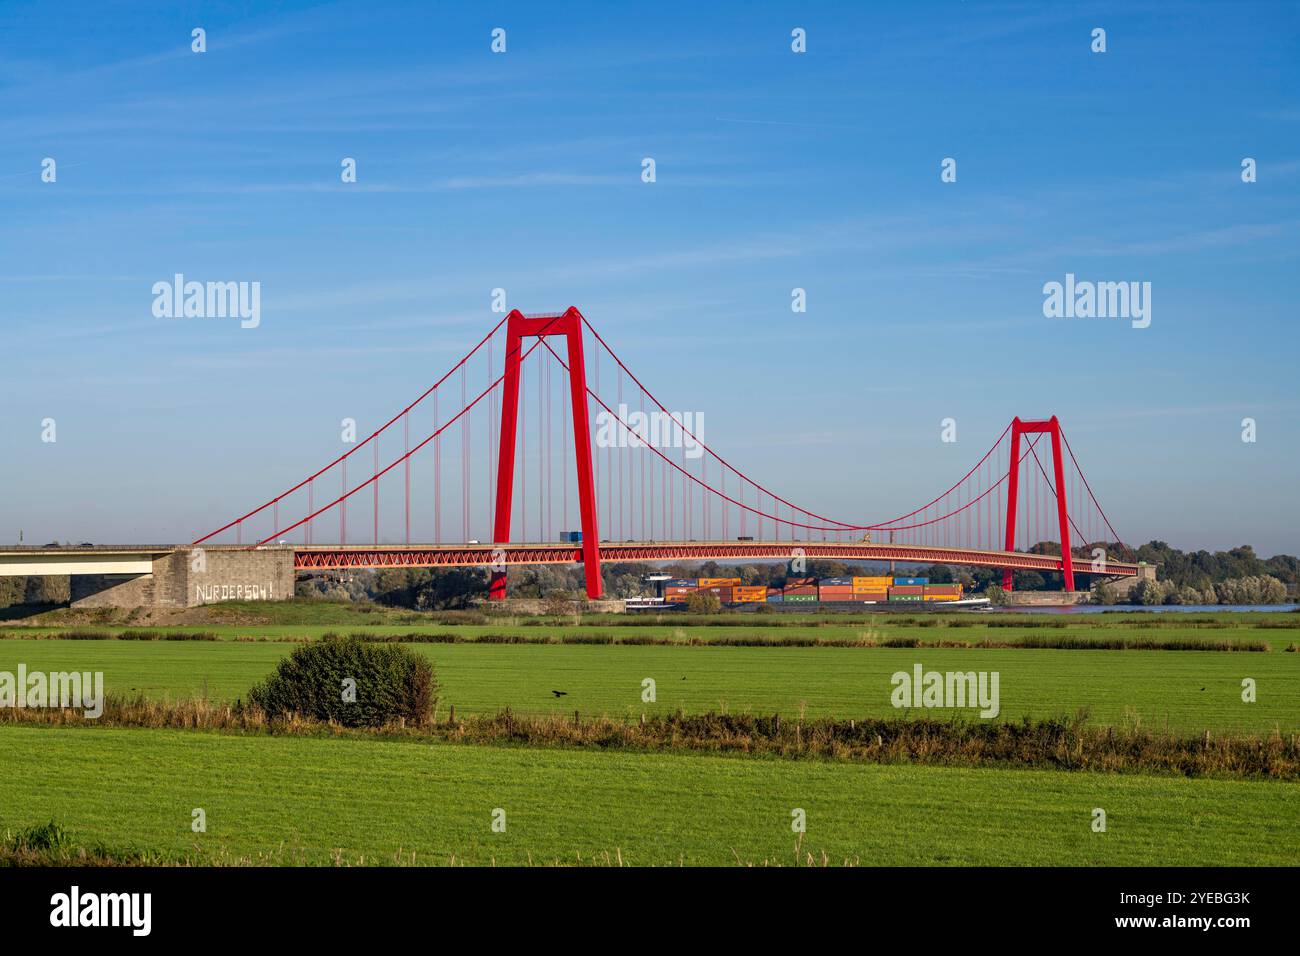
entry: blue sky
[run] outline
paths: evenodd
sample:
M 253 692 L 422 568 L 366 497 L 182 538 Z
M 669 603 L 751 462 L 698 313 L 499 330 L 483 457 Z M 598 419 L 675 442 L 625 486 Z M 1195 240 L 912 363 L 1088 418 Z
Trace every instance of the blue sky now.
M 493 287 L 527 312 L 578 306 L 670 408 L 704 412 L 710 444 L 770 487 L 846 520 L 891 518 L 944 489 L 974 463 L 1014 416 L 1059 415 L 1102 503 L 1127 541 L 1300 553 L 1296 302 L 1300 299 L 1300 15 L 1295 4 L 1092 4 L 910 3 L 782 4 L 8 3 L 0 7 L 0 315 L 5 346 L 0 385 L 0 540 L 185 541 L 264 500 L 338 453 L 341 417 L 371 428 L 421 392 L 490 328 Z M 262 283 L 262 325 L 154 318 L 151 286 L 174 275 Z M 1084 279 L 1152 283 L 1152 322 L 1044 318 L 1042 286 L 1070 272 Z M 339 182 L 340 158 L 357 158 L 358 183 Z M 791 28 L 806 28 L 808 53 L 790 52 Z M 507 54 L 489 51 L 492 28 L 507 29 Z M 938 441 L 943 418 L 958 420 L 958 442 Z M 791 313 L 791 288 L 807 289 L 808 312 Z M 1241 182 L 1242 157 L 1258 160 L 1258 182 Z M 191 53 L 190 30 L 206 29 L 208 52 Z M 1107 53 L 1089 51 L 1093 27 L 1107 30 Z M 958 160 L 957 182 L 939 181 L 944 157 Z M 40 181 L 42 158 L 57 159 L 57 182 Z M 57 420 L 58 442 L 40 442 L 43 418 Z M 657 182 L 640 182 L 644 156 L 657 160 Z M 1257 420 L 1258 441 L 1241 442 L 1242 418 Z

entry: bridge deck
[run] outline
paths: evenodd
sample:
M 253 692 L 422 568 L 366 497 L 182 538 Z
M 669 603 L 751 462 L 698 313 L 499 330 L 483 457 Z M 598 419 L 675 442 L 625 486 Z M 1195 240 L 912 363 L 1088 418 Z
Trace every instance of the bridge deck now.
M 1054 555 L 915 545 L 797 541 L 693 541 L 685 542 L 601 542 L 599 555 L 604 562 L 651 562 L 705 560 L 789 560 L 796 558 L 895 562 L 921 564 L 951 564 L 1060 572 L 1063 559 Z M 578 563 L 582 558 L 581 545 L 561 543 L 484 544 L 345 546 L 329 545 L 295 546 L 295 567 L 301 570 L 347 568 L 441 567 Z M 1104 570 L 1092 571 L 1090 558 L 1074 557 L 1075 571 L 1120 576 L 1138 574 L 1136 563 L 1107 562 Z
M 601 542 L 602 562 L 655 562 L 709 560 L 790 560 L 794 558 L 958 565 L 1060 572 L 1062 563 L 1060 556 L 951 547 L 856 542 L 850 543 L 802 541 Z M 293 552 L 295 570 L 490 566 L 581 563 L 582 552 L 580 544 L 550 543 L 365 545 L 266 545 L 257 550 Z M 126 573 L 148 573 L 152 560 L 191 547 L 187 545 L 102 545 L 69 547 L 13 546 L 0 548 L 0 576 Z M 1076 572 L 1121 576 L 1138 574 L 1137 564 L 1108 561 L 1103 570 L 1092 570 L 1090 558 L 1075 557 Z M 213 545 L 204 549 L 215 551 L 249 550 L 249 545 Z

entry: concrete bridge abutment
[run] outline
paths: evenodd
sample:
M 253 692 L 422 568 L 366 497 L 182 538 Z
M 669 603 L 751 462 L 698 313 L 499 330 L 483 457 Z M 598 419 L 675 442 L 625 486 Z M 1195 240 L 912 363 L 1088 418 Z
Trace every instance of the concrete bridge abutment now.
M 138 574 L 72 574 L 71 579 L 71 606 L 81 608 L 190 607 L 225 601 L 261 601 L 290 599 L 295 592 L 294 553 L 292 549 L 206 549 L 197 547 L 180 549 L 153 557 L 151 572 Z

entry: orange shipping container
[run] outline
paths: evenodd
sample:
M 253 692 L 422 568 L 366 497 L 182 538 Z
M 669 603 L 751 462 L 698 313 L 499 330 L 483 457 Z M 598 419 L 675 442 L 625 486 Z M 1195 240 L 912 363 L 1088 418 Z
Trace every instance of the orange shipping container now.
M 742 585 L 741 578 L 700 578 L 699 583 L 700 588 L 723 586 L 729 586 Z

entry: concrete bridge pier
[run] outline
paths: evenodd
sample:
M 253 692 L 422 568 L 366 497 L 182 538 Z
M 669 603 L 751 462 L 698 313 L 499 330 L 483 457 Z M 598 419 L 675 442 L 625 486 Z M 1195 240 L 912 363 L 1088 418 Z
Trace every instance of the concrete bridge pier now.
M 295 579 L 293 549 L 271 549 L 265 550 L 183 548 L 152 557 L 150 570 L 142 573 L 80 573 L 71 575 L 71 606 L 80 608 L 191 607 L 222 601 L 242 601 L 285 600 L 293 596 Z

